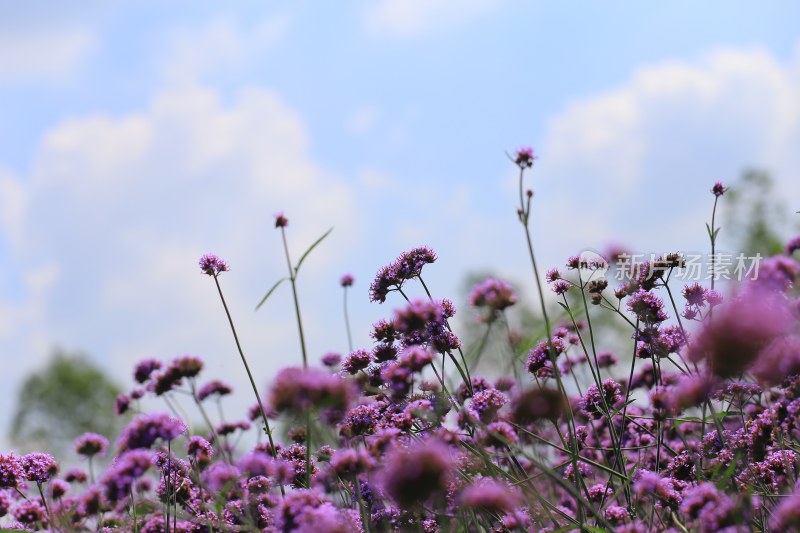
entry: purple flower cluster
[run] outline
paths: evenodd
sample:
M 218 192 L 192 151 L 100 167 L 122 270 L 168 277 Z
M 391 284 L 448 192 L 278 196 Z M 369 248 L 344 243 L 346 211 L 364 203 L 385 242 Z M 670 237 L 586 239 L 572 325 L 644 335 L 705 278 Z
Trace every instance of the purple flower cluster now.
M 389 291 L 400 290 L 406 281 L 419 277 L 425 264 L 430 264 L 435 262 L 437 258 L 436 254 L 429 247 L 422 246 L 403 253 L 393 262 L 380 269 L 370 287 L 370 301 L 384 303 Z
M 545 277 L 559 297 L 559 314 L 521 332 L 514 331 L 516 294 L 508 283 L 490 278 L 473 288 L 469 303 L 486 313 L 464 350 L 450 325 L 456 307 L 448 300 L 413 298 L 371 328 L 374 346 L 322 356 L 322 368 L 284 368 L 273 380 L 265 403 L 249 409 L 249 421 L 224 417 L 222 405 L 233 388 L 215 379 L 197 387 L 204 363 L 197 357 L 183 356 L 166 364 L 146 358 L 134 368 L 135 388 L 120 396 L 114 407 L 120 413 L 159 399 L 179 413 L 181 397 L 194 401 L 202 421 L 191 435 L 183 420 L 164 414 L 138 414 L 118 435 L 115 458 L 95 480 L 96 461 L 58 477 L 58 463 L 46 453 L 0 453 L 0 515 L 3 527 L 29 530 L 178 532 L 233 531 L 357 533 L 361 532 L 520 531 L 717 532 L 800 530 L 800 298 L 794 288 L 800 266 L 791 256 L 800 246 L 794 238 L 784 254 L 764 260 L 762 276 L 725 296 L 696 282 L 683 287 L 684 310 L 678 313 L 669 274 L 683 265 L 682 255 L 671 253 L 648 262 L 610 299 L 606 297 L 605 261 L 573 256 L 567 262 L 569 280 L 552 268 Z M 379 272 L 370 289 L 370 300 L 383 302 L 392 290 L 406 297 L 410 284 L 437 256 L 424 246 L 405 253 Z M 90 458 L 108 451 L 107 439 L 88 432 L 74 441 L 77 454 Z M 202 272 L 217 276 L 228 266 L 214 256 L 203 256 Z M 534 165 L 534 150 L 524 148 L 513 156 L 521 171 Z M 601 331 L 600 313 L 610 313 L 626 332 Z M 280 422 L 282 431 L 271 432 L 262 415 Z M 206 411 L 203 402 L 214 395 L 219 410 Z M 727 189 L 718 182 L 712 190 L 717 201 Z M 506 326 L 499 336 L 493 320 L 502 316 Z M 628 346 L 611 352 L 610 336 Z M 275 225 L 283 229 L 289 222 L 279 213 Z M 541 326 L 549 328 L 544 338 L 534 336 Z M 345 275 L 340 284 L 349 287 L 353 278 Z
M 179 419 L 171 417 L 166 414 L 157 413 L 155 414 L 140 414 L 124 428 L 117 443 L 118 448 L 122 451 L 143 448 L 150 448 L 157 440 L 170 441 L 187 432 L 187 425 Z
M 228 271 L 229 267 L 226 262 L 215 255 L 211 254 L 207 254 L 202 256 L 199 261 L 199 265 L 202 272 L 203 273 L 210 276 L 216 276 L 223 272 Z
M 484 309 L 486 314 L 481 318 L 486 321 L 490 321 L 501 311 L 513 305 L 517 302 L 517 295 L 511 285 L 505 281 L 493 278 L 488 278 L 473 288 L 469 296 L 469 302 L 472 306 Z

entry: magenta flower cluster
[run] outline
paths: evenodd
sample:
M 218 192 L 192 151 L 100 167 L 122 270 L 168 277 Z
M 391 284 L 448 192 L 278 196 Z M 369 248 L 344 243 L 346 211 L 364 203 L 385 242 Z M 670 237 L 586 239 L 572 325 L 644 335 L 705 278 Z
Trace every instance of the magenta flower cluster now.
M 437 257 L 429 247 L 413 248 L 379 270 L 369 289 L 369 300 L 381 303 L 395 297 L 395 308 L 370 327 L 371 345 L 320 356 L 321 367 L 291 365 L 279 371 L 244 418 L 226 419 L 222 406 L 234 388 L 218 379 L 202 380 L 204 363 L 198 356 L 185 355 L 166 362 L 145 358 L 133 370 L 134 387 L 117 399 L 114 409 L 134 415 L 114 441 L 90 432 L 78 437 L 73 447 L 88 468 L 72 468 L 61 474 L 55 458 L 43 453 L 0 453 L 0 525 L 16 529 L 64 531 L 219 532 L 369 532 L 524 531 L 713 532 L 800 531 L 800 299 L 795 288 L 800 266 L 792 256 L 800 247 L 795 237 L 783 254 L 764 260 L 763 277 L 745 284 L 728 296 L 696 282 L 675 288 L 672 273 L 684 263 L 680 254 L 669 254 L 643 265 L 632 280 L 613 290 L 602 276 L 607 262 L 569 257 L 565 276 L 555 268 L 545 274 L 559 307 L 542 307 L 543 319 L 523 327 L 510 318 L 519 293 L 506 281 L 490 277 L 473 287 L 468 303 L 481 317 L 467 343 L 452 330 L 456 307 L 449 299 L 435 299 L 420 275 Z M 229 266 L 217 256 L 206 255 L 200 261 L 202 273 L 215 277 Z M 534 149 L 521 148 L 512 156 L 522 174 L 534 164 Z M 622 337 L 627 352 L 608 350 L 607 335 Z M 143 404 L 161 400 L 170 413 L 142 411 Z M 95 458 L 109 453 L 111 460 L 95 477 Z M 719 182 L 711 189 L 717 202 L 727 189 Z M 598 331 L 612 319 L 624 330 Z M 289 221 L 278 212 L 275 226 L 285 228 Z M 339 284 L 350 288 L 354 278 L 345 274 Z M 197 413 L 182 419 L 190 401 Z

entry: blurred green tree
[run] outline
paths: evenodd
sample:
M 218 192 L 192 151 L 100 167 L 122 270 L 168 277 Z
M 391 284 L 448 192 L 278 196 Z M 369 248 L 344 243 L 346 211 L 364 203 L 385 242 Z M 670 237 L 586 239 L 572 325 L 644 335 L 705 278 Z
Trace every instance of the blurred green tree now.
M 90 431 L 104 435 L 112 439 L 125 421 L 114 413 L 113 406 L 116 396 L 121 392 L 119 387 L 84 355 L 79 353 L 69 354 L 57 349 L 45 367 L 34 371 L 24 381 L 19 390 L 17 404 L 10 428 L 10 441 L 24 451 L 47 451 L 59 457 L 69 456 L 71 446 L 75 438 L 85 432 Z
M 764 257 L 783 252 L 788 222 L 787 209 L 779 194 L 776 193 L 773 179 L 767 171 L 750 169 L 744 172 L 738 181 L 731 184 L 722 203 L 723 209 L 723 234 L 728 233 L 728 242 L 734 242 L 738 250 L 751 256 L 759 253 Z

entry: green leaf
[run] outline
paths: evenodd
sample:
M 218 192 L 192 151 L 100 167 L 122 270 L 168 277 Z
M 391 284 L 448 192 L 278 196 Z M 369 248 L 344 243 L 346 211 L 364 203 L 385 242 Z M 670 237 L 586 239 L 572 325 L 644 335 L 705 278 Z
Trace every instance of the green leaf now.
M 714 235 L 714 239 L 716 240 L 718 234 L 721 229 L 721 227 L 717 227 L 719 228 L 716 228 L 713 235 Z
M 296 276 L 298 271 L 301 265 L 310 252 L 323 240 L 332 232 L 334 228 L 332 227 L 327 231 L 311 245 L 301 257 L 295 267 L 294 271 Z
M 711 229 L 708 223 L 705 224 L 707 231 L 708 235 L 710 239 L 713 239 L 713 237 Z
M 267 292 L 255 308 L 256 312 L 264 304 L 269 297 L 277 288 L 282 282 L 289 280 L 288 276 L 278 280 Z

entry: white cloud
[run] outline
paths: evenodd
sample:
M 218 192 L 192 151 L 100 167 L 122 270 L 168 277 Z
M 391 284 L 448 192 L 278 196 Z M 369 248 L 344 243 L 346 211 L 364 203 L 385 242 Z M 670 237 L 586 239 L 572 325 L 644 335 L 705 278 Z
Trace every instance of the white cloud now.
M 186 28 L 174 31 L 169 39 L 168 52 L 161 61 L 161 68 L 165 78 L 172 83 L 192 83 L 203 76 L 223 70 L 226 72 L 247 67 L 253 62 L 263 58 L 265 53 L 271 49 L 284 38 L 290 26 L 290 17 L 286 15 L 279 15 L 258 21 L 252 24 L 241 24 L 225 18 L 212 19 L 205 26 Z
M 10 242 L 15 271 L 31 272 L 19 289 L 18 306 L 4 297 L 0 318 L 13 317 L 10 330 L 0 328 L 0 351 L 19 362 L 5 370 L 2 383 L 16 383 L 54 344 L 85 349 L 101 360 L 126 385 L 131 366 L 141 357 L 170 358 L 185 352 L 204 355 L 213 375 L 243 385 L 241 366 L 212 280 L 200 273 L 196 263 L 202 253 L 214 252 L 227 259 L 233 268 L 220 279 L 254 372 L 263 380 L 279 367 L 300 360 L 292 314 L 286 312 L 288 292 L 277 292 L 272 303 L 256 315 L 252 310 L 263 292 L 286 271 L 278 232 L 274 228 L 272 213 L 286 207 L 290 221 L 289 238 L 294 259 L 330 225 L 337 229 L 304 266 L 299 294 L 309 300 L 326 293 L 319 265 L 329 265 L 349 252 L 358 233 L 353 192 L 311 160 L 305 123 L 273 91 L 246 87 L 224 102 L 215 90 L 184 86 L 178 91 L 161 92 L 146 108 L 122 116 L 98 115 L 67 119 L 43 135 L 29 175 L 21 179 L 7 173 L 0 175 L 0 192 L 14 193 L 1 198 L 13 207 L 7 215 L 18 237 Z M 329 347 L 328 326 L 308 311 L 310 347 L 315 356 Z M 239 408 L 250 401 L 246 388 L 239 394 Z M 8 386 L 0 401 L 7 403 Z M 18 358 L 35 352 L 38 357 Z
M 800 53 L 791 64 L 783 64 L 765 50 L 720 49 L 691 62 L 671 61 L 639 69 L 627 82 L 603 94 L 573 102 L 550 121 L 537 172 L 547 176 L 546 181 L 592 201 L 581 210 L 581 219 L 612 220 L 620 238 L 646 239 L 652 247 L 654 235 L 665 245 L 677 236 L 676 228 L 688 218 L 695 220 L 710 209 L 708 190 L 715 180 L 734 181 L 746 167 L 758 167 L 773 171 L 784 194 L 800 195 L 800 157 L 796 148 L 800 145 Z M 702 226 L 697 235 L 702 238 Z
M 0 33 L 0 81 L 41 80 L 49 80 L 66 77 L 73 73 L 91 51 L 94 43 L 94 36 L 90 32 L 77 28 L 69 29 L 45 30 L 39 28 L 32 31 L 16 31 L 7 29 Z
M 377 34 L 386 32 L 400 36 L 411 36 L 446 27 L 450 27 L 478 17 L 490 11 L 498 4 L 498 0 L 384 0 L 370 5 L 364 16 L 364 23 L 369 32 Z

